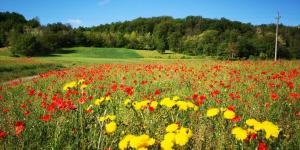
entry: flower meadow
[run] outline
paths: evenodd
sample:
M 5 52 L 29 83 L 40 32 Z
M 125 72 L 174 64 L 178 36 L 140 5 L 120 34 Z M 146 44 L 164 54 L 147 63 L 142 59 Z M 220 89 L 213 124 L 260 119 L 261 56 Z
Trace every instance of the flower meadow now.
M 164 150 L 181 149 L 255 149 L 263 150 L 270 149 L 300 149 L 300 143 L 300 94 L 300 64 L 296 61 L 280 61 L 276 62 L 264 61 L 190 61 L 174 61 L 174 62 L 135 64 L 103 64 L 77 67 L 69 69 L 44 73 L 33 79 L 25 82 L 17 81 L 5 83 L 0 88 L 0 149 L 99 149 L 104 150 L 118 149 L 122 150 L 131 149 L 143 150 L 148 149 L 160 149 Z

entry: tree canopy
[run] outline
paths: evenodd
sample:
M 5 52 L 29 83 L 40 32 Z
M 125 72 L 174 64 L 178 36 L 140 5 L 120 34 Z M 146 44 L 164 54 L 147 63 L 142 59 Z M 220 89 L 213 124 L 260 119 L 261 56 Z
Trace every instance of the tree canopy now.
M 215 19 L 204 18 L 200 16 L 190 16 L 178 19 L 166 16 L 147 18 L 138 18 L 131 21 L 118 22 L 90 27 L 81 27 L 73 29 L 69 24 L 57 23 L 41 25 L 38 18 L 27 20 L 21 14 L 6 12 L 0 12 L 0 46 L 11 46 L 14 53 L 29 54 L 22 52 L 25 50 L 16 50 L 21 48 L 25 49 L 34 45 L 35 49 L 30 55 L 42 53 L 50 53 L 62 47 L 81 46 L 108 47 L 124 47 L 134 49 L 157 50 L 162 54 L 166 50 L 170 50 L 191 55 L 202 55 L 217 56 L 224 59 L 245 58 L 252 58 L 259 57 L 263 59 L 272 58 L 274 54 L 275 38 L 275 24 L 252 25 L 252 24 L 229 20 L 225 18 Z M 278 57 L 287 59 L 300 57 L 300 31 L 299 27 L 285 26 L 281 24 L 279 28 L 279 44 Z M 29 44 L 29 41 L 38 43 L 25 46 L 17 46 L 13 44 Z

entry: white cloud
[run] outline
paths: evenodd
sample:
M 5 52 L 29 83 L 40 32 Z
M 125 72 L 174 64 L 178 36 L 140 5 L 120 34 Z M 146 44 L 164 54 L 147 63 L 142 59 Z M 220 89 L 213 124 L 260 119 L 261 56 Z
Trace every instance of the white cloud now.
M 102 6 L 107 4 L 111 1 L 109 0 L 99 0 L 98 4 Z
M 67 23 L 71 24 L 73 26 L 78 26 L 82 24 L 82 21 L 79 19 L 68 19 Z

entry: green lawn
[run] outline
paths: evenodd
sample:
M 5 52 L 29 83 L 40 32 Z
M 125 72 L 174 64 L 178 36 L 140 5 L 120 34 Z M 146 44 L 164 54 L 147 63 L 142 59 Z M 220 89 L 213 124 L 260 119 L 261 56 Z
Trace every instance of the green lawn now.
M 8 48 L 0 48 L 0 82 L 2 82 L 21 77 L 27 76 L 31 76 L 40 73 L 63 68 L 67 68 L 75 66 L 83 65 L 96 64 L 119 63 L 156 63 L 170 61 L 175 61 L 179 59 L 185 59 L 192 60 L 193 57 L 182 54 L 173 53 L 172 51 L 168 51 L 167 50 L 165 54 L 161 54 L 156 51 L 142 50 L 135 50 L 123 48 L 106 48 L 84 47 L 75 47 L 71 48 L 66 48 L 59 50 L 55 53 L 49 56 L 41 57 L 34 57 L 30 58 L 24 57 L 11 57 Z

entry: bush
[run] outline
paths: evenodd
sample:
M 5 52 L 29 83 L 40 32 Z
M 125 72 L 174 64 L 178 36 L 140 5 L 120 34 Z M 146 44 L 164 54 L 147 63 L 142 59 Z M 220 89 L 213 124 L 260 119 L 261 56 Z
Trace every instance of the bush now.
M 32 56 L 38 53 L 40 48 L 41 48 L 41 44 L 37 41 L 37 39 L 34 35 L 28 34 L 20 34 L 15 36 L 18 36 L 14 38 L 10 38 L 12 39 L 10 42 L 11 46 L 10 51 L 11 51 L 13 55 L 19 55 Z

